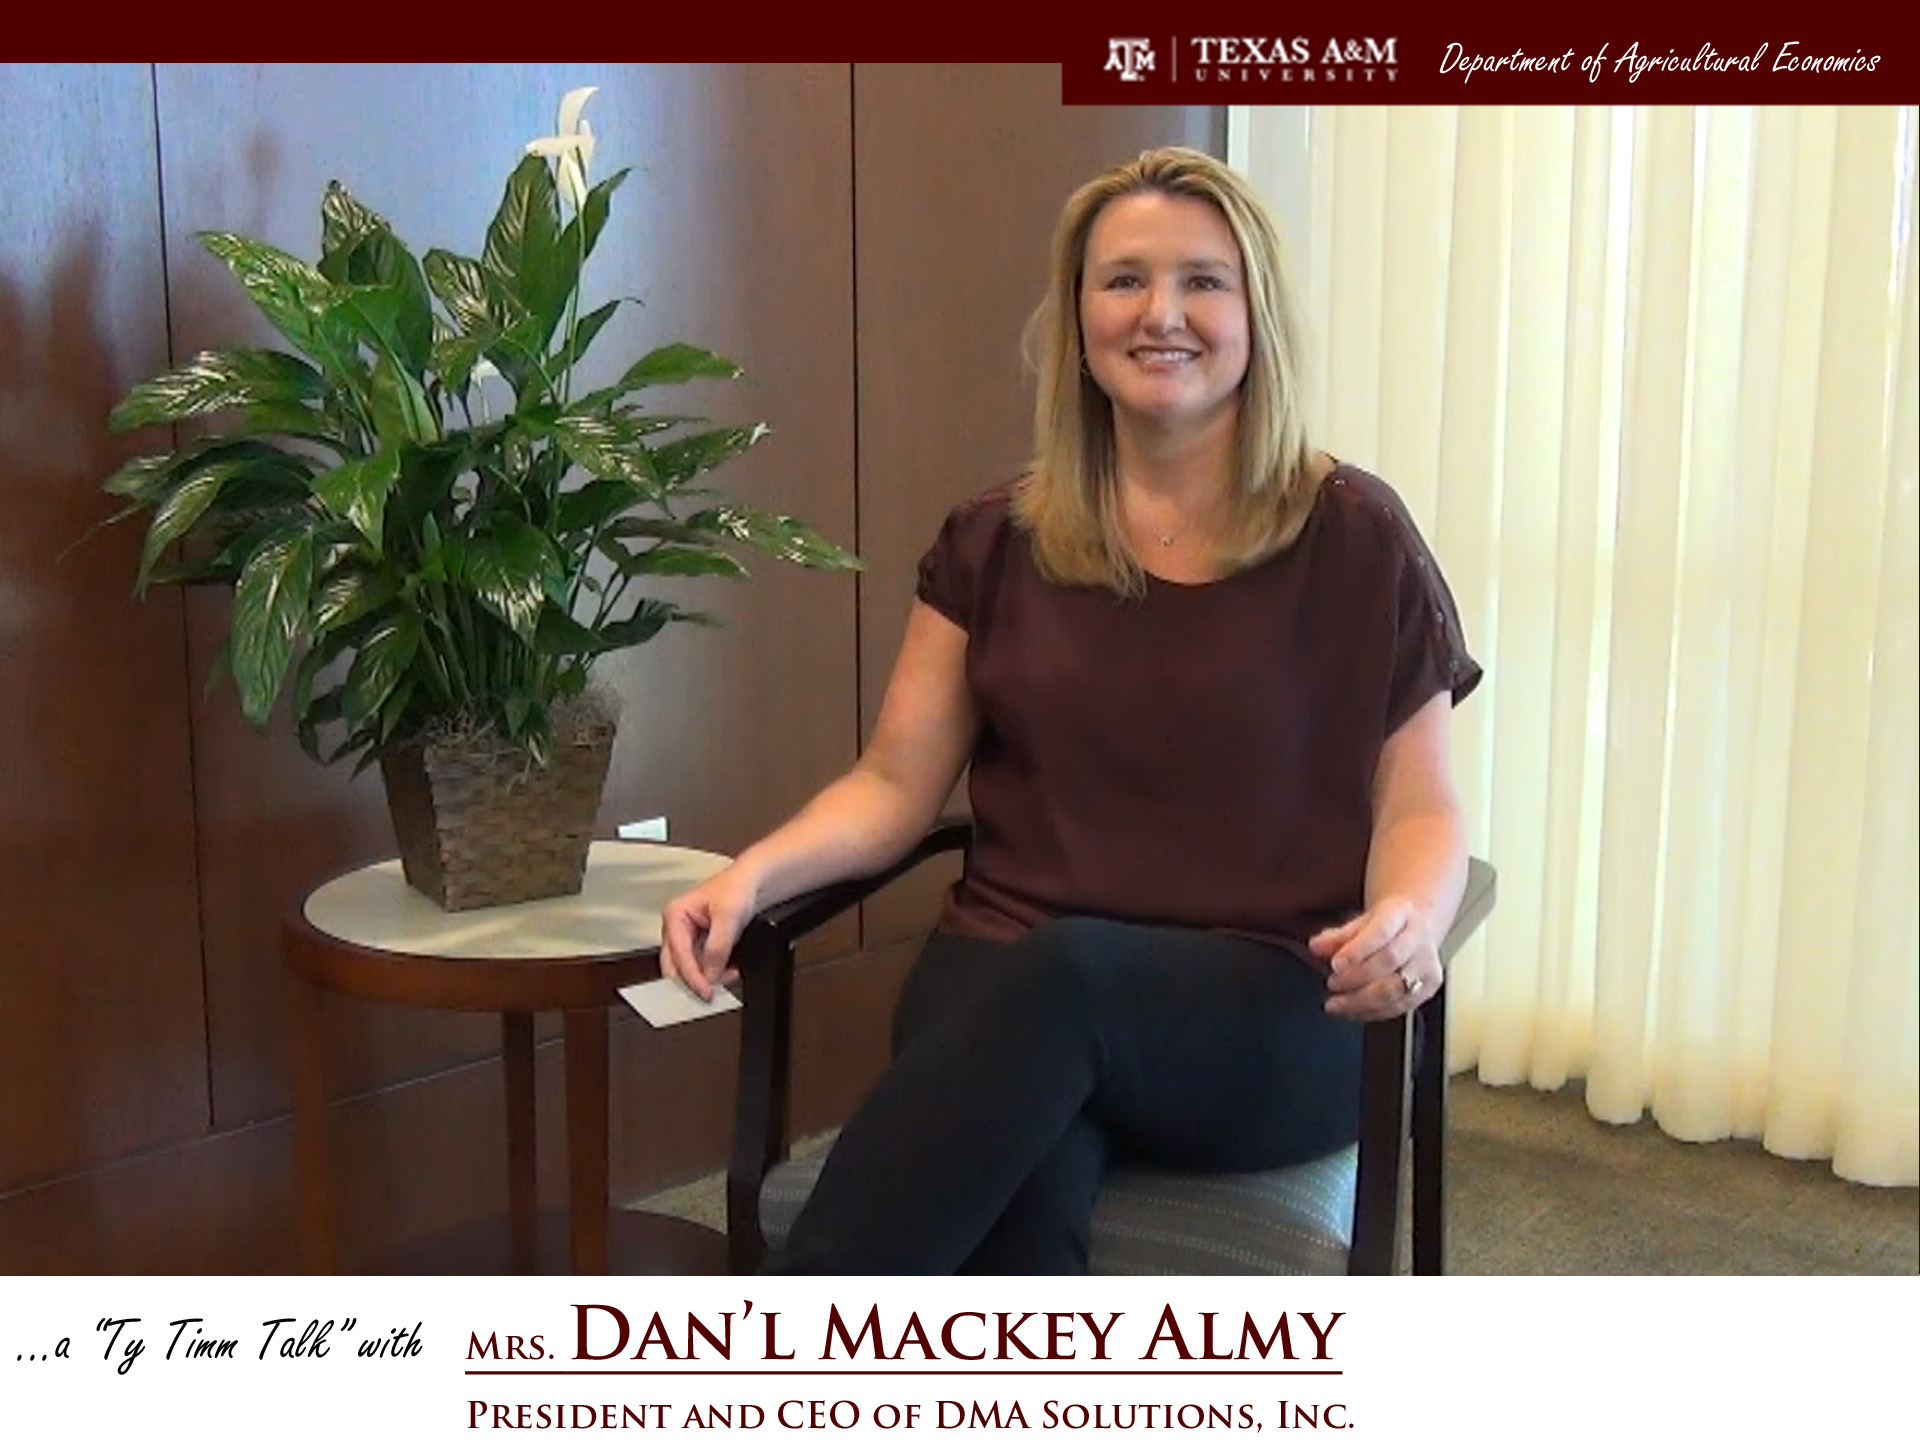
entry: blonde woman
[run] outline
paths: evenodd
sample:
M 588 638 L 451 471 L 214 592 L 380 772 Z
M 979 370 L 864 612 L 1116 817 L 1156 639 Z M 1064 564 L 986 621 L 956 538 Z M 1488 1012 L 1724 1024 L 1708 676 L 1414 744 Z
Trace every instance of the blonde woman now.
M 967 766 L 975 833 L 965 868 L 898 1000 L 893 1063 L 846 1125 L 774 1268 L 789 1273 L 1082 1273 L 1101 1175 L 1115 1156 L 1191 1170 L 1238 1171 L 1297 1163 L 1351 1144 L 1357 1129 L 1360 1022 L 1416 1008 L 1443 982 L 1436 947 L 1457 909 L 1466 870 L 1463 826 L 1449 764 L 1450 711 L 1480 680 L 1438 565 L 1386 483 L 1311 448 L 1300 413 L 1296 322 L 1272 222 L 1241 178 L 1206 154 L 1163 148 L 1103 173 L 1069 198 L 1056 230 L 1051 282 L 1028 335 L 1038 375 L 1035 456 L 1027 472 L 954 508 L 922 562 L 907 630 L 873 735 L 855 766 L 720 874 L 667 907 L 662 966 L 704 996 L 727 977 L 732 943 L 758 909 L 828 882 L 885 868 L 913 845 Z

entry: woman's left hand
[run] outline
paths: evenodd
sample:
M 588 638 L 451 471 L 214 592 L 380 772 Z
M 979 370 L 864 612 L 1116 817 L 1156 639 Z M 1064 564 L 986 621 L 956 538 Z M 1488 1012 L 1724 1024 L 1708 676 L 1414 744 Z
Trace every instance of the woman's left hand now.
M 1404 897 L 1387 896 L 1344 924 L 1317 932 L 1309 941 L 1310 952 L 1329 964 L 1327 1013 L 1361 1022 L 1406 1014 L 1430 998 L 1445 981 L 1435 939 L 1423 911 Z

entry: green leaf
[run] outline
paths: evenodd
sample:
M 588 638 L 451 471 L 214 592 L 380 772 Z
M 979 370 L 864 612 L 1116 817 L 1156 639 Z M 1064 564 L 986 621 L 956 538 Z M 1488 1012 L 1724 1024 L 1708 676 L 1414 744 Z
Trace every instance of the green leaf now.
M 570 410 L 544 429 L 556 440 L 568 458 L 597 478 L 620 480 L 636 487 L 658 504 L 665 498 L 654 468 L 653 454 L 642 437 L 679 422 L 665 417 L 581 414 Z
M 350 729 L 358 729 L 379 713 L 405 675 L 421 642 L 423 628 L 419 615 L 410 609 L 400 608 L 379 620 L 360 642 L 343 686 L 343 717 Z
M 547 427 L 546 434 L 556 434 L 555 426 L 595 438 L 600 443 L 647 450 L 650 464 L 651 452 L 645 444 L 645 438 L 682 426 L 704 423 L 700 418 L 681 415 L 649 413 L 634 407 L 612 409 L 592 404 L 590 400 L 570 403 L 562 412 L 543 409 L 538 413 Z
M 376 286 L 390 289 L 399 297 L 393 328 L 400 358 L 414 374 L 422 373 L 433 342 L 434 314 L 420 264 L 383 218 L 360 203 L 336 181 L 330 183 L 322 202 L 323 254 L 318 268 L 325 277 L 339 285 Z
M 129 498 L 134 501 L 133 510 L 157 501 L 170 487 L 175 469 L 182 462 L 182 451 L 171 454 L 139 457 L 123 465 L 102 482 L 101 488 L 107 493 Z
M 446 543 L 433 514 L 427 513 L 419 524 L 420 562 L 415 576 L 410 577 L 426 583 L 441 583 L 447 578 L 448 569 L 445 555 Z M 457 534 L 452 539 L 459 540 Z
M 349 756 L 357 756 L 349 778 L 355 779 L 378 763 L 380 756 L 377 748 L 378 738 L 377 731 L 370 726 L 351 733 L 328 758 L 328 764 L 335 763 Z
M 176 422 L 196 416 L 243 406 L 278 404 L 304 408 L 304 402 L 317 400 L 326 392 L 323 377 L 306 361 L 283 352 L 255 349 L 205 350 L 183 365 L 135 385 L 109 414 L 109 429 L 123 431 Z
M 465 441 L 455 440 L 428 447 L 407 447 L 400 452 L 400 475 L 389 494 L 383 524 L 384 550 L 402 565 L 425 563 L 438 539 L 435 515 L 449 516 L 453 509 L 456 483 L 466 463 L 467 451 Z
M 345 453 L 353 443 L 342 425 L 324 410 L 297 404 L 271 402 L 243 407 L 232 413 L 228 434 L 234 438 L 256 437 L 315 440 L 337 453 Z
M 294 710 L 297 739 L 303 751 L 316 762 L 322 761 L 318 733 L 320 726 L 338 722 L 342 713 L 342 690 L 337 686 L 318 696 L 306 700 L 301 693 L 301 683 L 307 679 L 304 664 L 296 679 Z
M 764 423 L 747 427 L 720 427 L 654 448 L 653 465 L 661 484 L 669 488 L 717 466 L 749 449 L 771 432 Z
M 564 310 L 575 278 L 562 258 L 560 212 L 554 179 L 545 159 L 527 154 L 509 176 L 500 205 L 489 227 L 481 260 L 483 269 L 517 297 L 528 313 L 539 322 L 536 343 L 542 352 Z
M 251 464 L 224 485 L 192 534 L 196 539 L 202 536 L 220 545 L 249 528 L 264 525 L 315 524 L 321 512 L 305 482 L 291 482 L 286 475 Z
M 551 656 L 594 655 L 610 648 L 605 639 L 559 606 L 549 603 L 542 608 L 536 627 L 534 645 L 539 654 Z
M 448 391 L 464 396 L 471 383 L 471 371 L 484 354 L 484 343 L 477 337 L 455 334 L 436 341 L 432 349 L 430 368 L 440 376 Z
M 611 196 L 627 178 L 630 169 L 622 168 L 589 188 L 581 214 L 568 223 L 563 239 L 563 249 L 571 251 L 576 244 L 576 231 L 584 234 L 584 240 L 580 247 L 583 254 L 589 257 L 593 252 L 610 214 Z
M 327 300 L 321 313 L 352 332 L 360 343 L 373 349 L 396 355 L 400 349 L 398 326 L 402 301 L 398 292 L 390 287 L 371 285 L 338 285 Z
M 227 232 L 201 232 L 198 238 L 208 251 L 223 261 L 247 291 L 255 306 L 287 339 L 331 374 L 344 377 L 363 369 L 352 336 L 323 314 L 335 288 L 316 268 L 272 246 Z
M 630 552 L 618 566 L 622 575 L 655 575 L 685 577 L 717 576 L 734 579 L 746 579 L 749 573 L 739 561 L 722 550 L 697 546 L 659 544 L 638 552 Z
M 381 216 L 360 202 L 338 181 L 329 181 L 322 199 L 322 257 L 317 268 L 329 279 L 340 284 L 353 282 L 350 266 L 355 248 L 367 236 L 390 231 L 390 224 Z
M 106 493 L 124 496 L 144 504 L 157 503 L 182 477 L 206 464 L 224 460 L 254 460 L 266 466 L 284 466 L 291 475 L 300 476 L 311 472 L 311 462 L 258 440 L 221 435 L 203 437 L 167 454 L 141 457 L 122 466 L 101 484 Z
M 566 342 L 557 353 L 558 368 L 569 371 L 585 354 L 600 331 L 613 317 L 623 302 L 615 299 L 578 318 Z
M 776 514 L 743 505 L 725 505 L 688 515 L 686 524 L 701 532 L 722 535 L 753 547 L 780 560 L 818 569 L 857 570 L 863 568 L 858 556 L 830 542 L 805 523 L 787 515 Z
M 338 657 L 352 648 L 352 633 L 342 630 L 333 632 L 316 632 L 312 642 L 295 664 L 290 701 L 290 708 L 298 730 L 302 731 L 338 720 L 341 714 L 341 684 L 345 675 L 336 675 L 322 692 L 316 695 L 315 690 Z M 317 757 L 317 740 L 309 752 Z M 302 736 L 303 749 L 309 742 Z
M 555 397 L 556 393 L 549 382 L 558 379 L 542 369 L 541 361 L 552 330 L 536 316 L 528 315 L 502 333 L 487 348 L 486 353 L 512 387 L 519 403 L 530 403 Z
M 687 613 L 667 602 L 649 599 L 641 601 L 634 614 L 628 618 L 601 626 L 601 635 L 607 649 L 626 648 L 644 643 L 652 638 L 670 622 L 687 617 Z
M 677 384 L 699 378 L 737 379 L 744 373 L 736 363 L 704 348 L 677 342 L 653 350 L 634 363 L 621 378 L 617 387 L 623 392 L 648 386 Z
M 191 474 L 158 503 L 147 533 L 135 580 L 135 593 L 144 593 L 150 584 L 153 569 L 168 547 L 188 533 L 207 511 L 225 485 L 247 469 L 251 462 L 243 460 L 209 464 Z
M 744 373 L 736 363 L 704 348 L 677 342 L 657 348 L 634 363 L 617 383 L 583 396 L 571 409 L 602 411 L 634 391 L 654 386 L 677 384 L 700 378 L 735 379 Z
M 546 383 L 539 366 L 554 327 L 554 320 L 533 314 L 509 285 L 476 262 L 436 250 L 428 255 L 428 280 L 464 334 L 478 342 L 485 356 L 494 363 L 520 398 L 535 398 L 544 391 Z
M 302 517 L 290 515 L 283 510 L 241 514 L 217 525 L 211 509 L 195 532 L 216 530 L 210 552 L 185 558 L 177 563 L 156 565 L 148 577 L 148 584 L 235 584 L 248 560 L 264 542 L 294 526 L 306 523 Z M 214 509 L 226 503 L 226 497 L 244 482 L 234 480 L 224 487 Z
M 540 278 L 546 294 L 563 317 L 578 287 L 583 264 L 594 251 L 609 216 L 611 195 L 629 172 L 622 170 L 588 190 L 580 214 L 566 224 L 551 255 L 551 267 L 541 269 Z M 598 318 L 582 333 L 578 332 L 564 341 L 548 374 L 566 373 L 584 353 L 595 332 L 622 302 L 615 301 L 593 313 Z M 552 332 L 551 325 L 538 339 L 543 349 Z
M 384 746 L 405 722 L 417 685 L 415 677 L 411 674 L 403 673 L 390 694 L 381 706 L 377 744 Z
M 390 447 L 384 447 L 372 456 L 347 462 L 318 476 L 314 482 L 315 494 L 331 513 L 352 523 L 377 554 L 382 551 L 385 515 L 388 499 L 400 476 L 400 457 L 398 451 Z
M 413 306 L 426 306 L 425 282 L 421 282 L 417 298 L 396 285 L 368 284 L 338 287 L 322 311 L 326 319 L 365 346 L 417 376 L 423 373 L 432 353 L 431 316 L 424 308 L 416 312 Z
M 391 447 L 405 443 L 426 444 L 439 439 L 438 418 L 419 381 L 400 367 L 390 355 L 382 353 L 376 362 L 373 373 L 372 398 L 374 428 L 384 446 Z
M 558 538 L 578 536 L 594 530 L 631 507 L 649 500 L 648 492 L 620 479 L 595 479 L 577 489 L 562 493 L 558 498 L 550 524 L 551 531 Z
M 698 543 L 703 533 L 714 533 L 710 530 L 703 532 L 691 523 L 668 519 L 659 519 L 642 516 L 621 516 L 606 527 L 606 535 L 622 539 L 643 538 L 681 542 L 692 541 Z
M 343 567 L 330 572 L 317 588 L 312 605 L 311 622 L 316 637 L 325 637 L 348 628 L 364 617 L 377 612 L 398 599 L 401 587 L 390 571 Z
M 465 584 L 487 608 L 507 624 L 522 640 L 532 641 L 549 579 L 559 573 L 559 562 L 547 537 L 532 527 L 504 515 L 497 518 L 492 532 L 472 537 L 467 545 L 459 574 Z
M 305 633 L 312 580 L 314 539 L 310 529 L 288 529 L 260 546 L 248 561 L 237 582 L 231 625 L 233 674 L 245 716 L 256 725 L 263 725 L 272 711 L 296 645 Z
M 483 268 L 478 261 L 443 250 L 435 249 L 428 252 L 423 263 L 426 280 L 433 293 L 442 303 L 462 333 L 469 336 L 504 328 L 496 313 Z

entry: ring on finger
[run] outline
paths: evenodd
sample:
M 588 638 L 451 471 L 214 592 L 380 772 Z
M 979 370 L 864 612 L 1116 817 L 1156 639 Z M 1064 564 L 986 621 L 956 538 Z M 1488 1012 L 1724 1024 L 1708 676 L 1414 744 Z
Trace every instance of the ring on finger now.
M 1417 995 L 1424 987 L 1424 980 L 1412 973 L 1410 969 L 1402 969 L 1399 974 L 1405 990 L 1408 995 Z

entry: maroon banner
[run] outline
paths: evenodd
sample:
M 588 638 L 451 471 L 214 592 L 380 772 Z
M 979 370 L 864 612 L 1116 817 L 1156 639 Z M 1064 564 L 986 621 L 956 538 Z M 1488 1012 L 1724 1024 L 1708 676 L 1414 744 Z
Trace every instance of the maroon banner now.
M 1457 22 L 1279 21 L 1269 26 L 1196 23 L 1175 31 L 1102 25 L 1102 33 L 1064 46 L 1062 98 L 1065 104 L 1433 104 L 1731 103 L 1738 104 L 1843 104 L 1908 102 L 1920 97 L 1920 45 L 1892 38 L 1887 22 L 1757 25 L 1749 19 L 1728 25 L 1681 17 L 1660 26 L 1571 17 L 1562 32 L 1541 24 L 1536 14 L 1509 29 L 1484 16 Z

